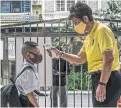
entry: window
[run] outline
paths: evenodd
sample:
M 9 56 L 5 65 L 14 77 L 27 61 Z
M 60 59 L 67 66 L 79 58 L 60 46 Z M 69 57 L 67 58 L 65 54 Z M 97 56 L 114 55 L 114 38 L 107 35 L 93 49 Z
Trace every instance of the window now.
M 20 1 L 12 1 L 12 3 L 11 7 L 12 5 L 11 9 L 11 13 L 20 13 L 21 11 L 21 5 Z
M 4 0 L 0 1 L 1 3 L 1 13 L 18 13 L 27 12 L 27 13 L 31 12 L 31 0 L 9 0 L 3 1 Z
M 73 4 L 74 5 L 75 4 L 75 0 L 67 0 L 67 11 L 69 11 Z
M 10 13 L 10 1 L 1 1 L 1 13 Z
M 80 1 L 84 3 L 87 3 L 87 0 L 78 0 L 76 1 Z M 92 1 L 94 0 L 91 0 Z M 88 1 L 89 1 L 89 0 L 88 0 Z
M 21 9 L 22 7 L 22 12 L 31 12 L 31 1 L 29 0 L 23 0 L 22 2 L 22 6 Z
M 65 11 L 65 0 L 57 0 L 56 3 L 56 8 L 57 6 L 56 10 L 59 11 Z

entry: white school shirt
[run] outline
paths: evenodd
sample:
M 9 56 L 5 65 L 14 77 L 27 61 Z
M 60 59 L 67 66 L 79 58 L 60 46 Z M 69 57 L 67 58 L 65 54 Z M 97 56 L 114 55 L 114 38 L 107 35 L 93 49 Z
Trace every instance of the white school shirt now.
M 32 68 L 33 69 L 30 68 L 25 70 L 17 79 L 15 84 L 18 90 L 19 94 L 25 95 L 25 96 L 29 93 L 34 91 L 35 90 L 39 90 L 39 79 L 37 70 L 35 66 L 27 62 L 25 62 L 23 66 L 23 68 L 26 66 L 31 66 Z

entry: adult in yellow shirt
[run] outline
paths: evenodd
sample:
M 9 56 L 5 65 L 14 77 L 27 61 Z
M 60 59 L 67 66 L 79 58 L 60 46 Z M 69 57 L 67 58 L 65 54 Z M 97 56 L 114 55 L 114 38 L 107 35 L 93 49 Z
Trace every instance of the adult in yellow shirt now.
M 93 19 L 92 12 L 91 8 L 86 4 L 81 2 L 77 2 L 76 4 L 71 7 L 70 11 L 70 15 L 69 17 L 73 22 L 75 26 L 75 31 L 80 34 L 88 34 L 85 39 L 84 44 L 80 51 L 78 55 L 64 53 L 54 48 L 50 49 L 49 52 L 50 54 L 52 49 L 56 54 L 58 56 L 72 63 L 78 64 L 82 64 L 87 61 L 88 63 L 88 71 L 90 72 L 92 79 L 92 94 L 93 106 L 96 107 L 115 107 L 117 106 L 117 102 L 120 96 L 121 92 L 121 75 L 119 72 L 120 65 L 119 64 L 119 56 L 117 44 L 115 40 L 114 35 L 110 28 L 103 24 L 98 21 L 96 21 Z

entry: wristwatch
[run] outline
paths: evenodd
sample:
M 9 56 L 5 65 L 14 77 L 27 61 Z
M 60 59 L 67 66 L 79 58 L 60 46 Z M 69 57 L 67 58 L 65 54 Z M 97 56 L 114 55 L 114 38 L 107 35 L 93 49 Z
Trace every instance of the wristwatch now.
M 102 82 L 98 82 L 98 84 L 103 86 L 106 87 L 107 85 L 107 84 Z

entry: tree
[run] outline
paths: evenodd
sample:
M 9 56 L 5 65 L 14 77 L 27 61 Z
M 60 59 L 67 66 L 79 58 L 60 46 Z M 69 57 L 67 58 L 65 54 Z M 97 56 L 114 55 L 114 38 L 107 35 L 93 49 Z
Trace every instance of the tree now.
M 104 19 L 108 19 L 113 20 L 111 19 L 116 19 L 120 20 L 121 18 L 121 1 L 117 1 L 111 0 L 107 2 L 108 6 L 107 10 L 103 13 Z M 110 22 L 108 26 L 114 31 L 116 31 L 120 28 L 117 28 L 116 24 L 112 22 Z

